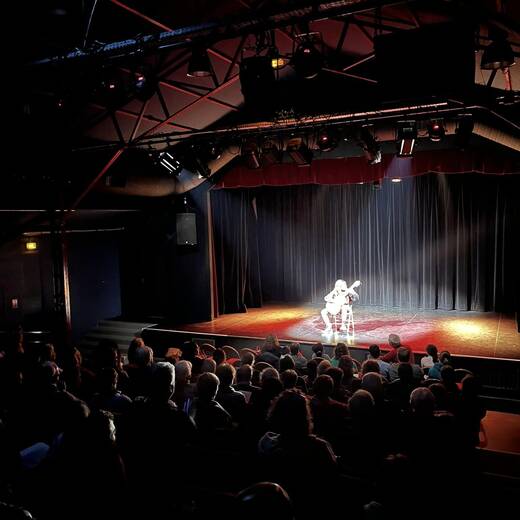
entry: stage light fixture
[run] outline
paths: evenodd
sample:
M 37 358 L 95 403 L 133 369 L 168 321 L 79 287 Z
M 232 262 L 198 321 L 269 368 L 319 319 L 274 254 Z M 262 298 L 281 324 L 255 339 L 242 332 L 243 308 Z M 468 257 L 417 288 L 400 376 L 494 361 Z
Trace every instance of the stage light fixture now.
M 433 120 L 428 123 L 427 129 L 429 137 L 432 142 L 440 142 L 445 135 L 445 129 L 442 122 L 437 120 Z
M 265 168 L 273 164 L 279 163 L 281 162 L 282 154 L 274 140 L 267 138 L 262 142 L 261 149 L 261 165 Z
M 136 76 L 134 85 L 134 89 L 135 97 L 143 102 L 147 101 L 156 93 L 157 89 L 157 81 L 151 74 L 147 74 L 143 72 L 139 72 Z
M 362 148 L 368 163 L 368 164 L 373 165 L 380 163 L 382 159 L 381 148 L 379 144 L 368 128 L 369 127 L 362 127 L 359 131 L 359 144 Z
M 491 32 L 491 36 L 493 40 L 484 50 L 482 54 L 480 67 L 484 70 L 495 70 L 504 69 L 515 64 L 515 57 L 511 46 L 507 40 L 507 33 L 495 27 Z
M 279 51 L 275 46 L 269 50 L 268 56 L 271 61 L 270 61 L 272 69 L 279 70 L 283 68 L 288 64 L 290 60 L 285 56 L 280 55 Z
M 175 157 L 171 152 L 167 151 L 159 152 L 158 159 L 158 164 L 171 175 L 178 175 L 182 171 L 183 167 L 179 160 L 175 158 Z
M 322 55 L 311 42 L 304 42 L 299 45 L 294 54 L 292 60 L 292 66 L 299 75 L 306 79 L 312 79 L 316 77 L 322 69 L 323 63 L 323 57 Z
M 333 150 L 338 144 L 338 138 L 335 132 L 324 129 L 318 132 L 317 139 L 317 145 L 321 151 L 326 152 Z
M 38 243 L 35 241 L 33 240 L 29 240 L 25 242 L 25 247 L 26 251 L 32 252 L 37 251 L 38 247 Z
M 313 153 L 304 142 L 302 138 L 293 138 L 288 141 L 286 151 L 296 165 L 303 166 L 309 165 L 312 161 L 313 157 Z
M 412 157 L 414 148 L 417 137 L 417 127 L 415 121 L 402 121 L 398 122 L 397 133 L 398 157 Z
M 246 165 L 249 169 L 259 169 L 261 166 L 260 151 L 257 142 L 253 139 L 249 139 L 242 144 L 241 155 L 245 161 Z
M 402 179 L 400 178 L 392 178 L 391 181 L 393 183 L 401 183 Z
M 211 76 L 212 72 L 212 68 L 210 60 L 206 49 L 201 47 L 194 47 L 192 50 L 192 54 L 188 65 L 187 76 L 192 77 L 206 77 Z

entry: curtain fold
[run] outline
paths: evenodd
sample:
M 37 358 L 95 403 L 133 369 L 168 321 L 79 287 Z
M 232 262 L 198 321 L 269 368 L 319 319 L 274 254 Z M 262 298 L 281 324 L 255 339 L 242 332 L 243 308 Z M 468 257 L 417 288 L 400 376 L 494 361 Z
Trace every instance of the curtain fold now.
M 310 185 L 244 190 L 218 190 L 212 193 L 214 204 L 214 220 L 221 222 L 216 243 L 219 278 L 219 300 L 223 312 L 236 312 L 265 301 L 321 303 L 337 278 L 344 278 L 350 286 L 357 279 L 362 280 L 360 304 L 411 309 L 479 310 L 512 311 L 518 308 L 519 277 L 515 249 L 518 238 L 518 204 L 519 176 L 445 175 L 430 174 L 406 179 L 399 183 L 385 183 L 379 191 L 368 185 Z M 252 202 L 256 202 L 257 218 Z
M 258 238 L 254 194 L 247 191 L 211 191 L 211 202 L 213 214 L 213 225 L 215 256 L 215 264 L 217 275 L 218 305 L 218 313 L 222 314 L 226 313 L 245 312 L 248 307 L 260 307 L 262 303 L 262 292 L 260 280 Z

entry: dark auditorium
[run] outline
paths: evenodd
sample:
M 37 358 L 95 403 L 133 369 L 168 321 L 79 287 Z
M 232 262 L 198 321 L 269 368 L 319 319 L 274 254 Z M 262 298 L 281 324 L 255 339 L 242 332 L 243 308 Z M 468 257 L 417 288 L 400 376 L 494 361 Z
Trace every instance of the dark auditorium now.
M 102 0 L 43 0 L 4 3 L 7 131 L 0 194 L 0 520 L 450 520 L 489 520 L 517 511 L 520 482 L 520 96 L 520 2 L 511 0 Z

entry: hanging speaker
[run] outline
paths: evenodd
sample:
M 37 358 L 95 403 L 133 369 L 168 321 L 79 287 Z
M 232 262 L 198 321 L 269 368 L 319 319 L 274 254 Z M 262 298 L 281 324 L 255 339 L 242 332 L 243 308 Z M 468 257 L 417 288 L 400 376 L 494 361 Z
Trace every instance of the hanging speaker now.
M 176 225 L 177 245 L 192 246 L 197 244 L 196 219 L 196 214 L 187 212 L 188 213 L 177 213 L 176 218 Z

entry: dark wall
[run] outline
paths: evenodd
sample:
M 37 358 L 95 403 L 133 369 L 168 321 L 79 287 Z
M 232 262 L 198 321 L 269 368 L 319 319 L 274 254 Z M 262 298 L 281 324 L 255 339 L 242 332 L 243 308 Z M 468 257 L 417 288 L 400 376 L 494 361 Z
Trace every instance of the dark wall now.
M 50 244 L 47 236 L 41 236 L 36 239 L 39 247 L 37 252 L 25 252 L 24 242 L 20 240 L 14 240 L 4 244 L 0 248 L 0 323 L 5 327 L 25 322 L 28 327 L 42 327 L 42 317 L 51 313 L 53 308 L 52 287 L 52 265 L 50 253 Z M 13 308 L 12 300 L 17 299 L 18 308 Z
M 71 233 L 67 237 L 71 308 L 71 316 L 73 341 L 77 342 L 102 319 L 119 316 L 121 312 L 121 301 L 119 259 L 119 234 L 110 232 L 98 232 L 94 233 Z
M 67 238 L 69 261 L 69 278 L 71 297 L 71 315 L 73 340 L 76 342 L 101 319 L 121 315 L 118 237 L 114 233 L 69 233 Z M 21 323 L 25 330 L 38 329 L 53 329 L 57 323 L 54 310 L 53 267 L 49 235 L 40 235 L 35 238 L 38 244 L 38 251 L 31 253 L 24 252 L 24 244 L 22 240 L 15 240 L 0 246 L 0 323 L 2 328 L 11 328 Z M 18 309 L 12 308 L 11 299 L 18 299 Z
M 186 210 L 183 195 L 168 203 L 158 201 L 157 208 L 143 212 L 142 218 L 125 232 L 121 253 L 121 282 L 123 314 L 128 318 L 139 319 L 166 320 L 173 323 L 204 321 L 211 319 L 210 278 L 208 244 L 207 205 L 208 183 L 204 184 L 186 194 L 188 209 L 196 213 L 197 233 L 197 246 L 177 246 L 176 213 Z

